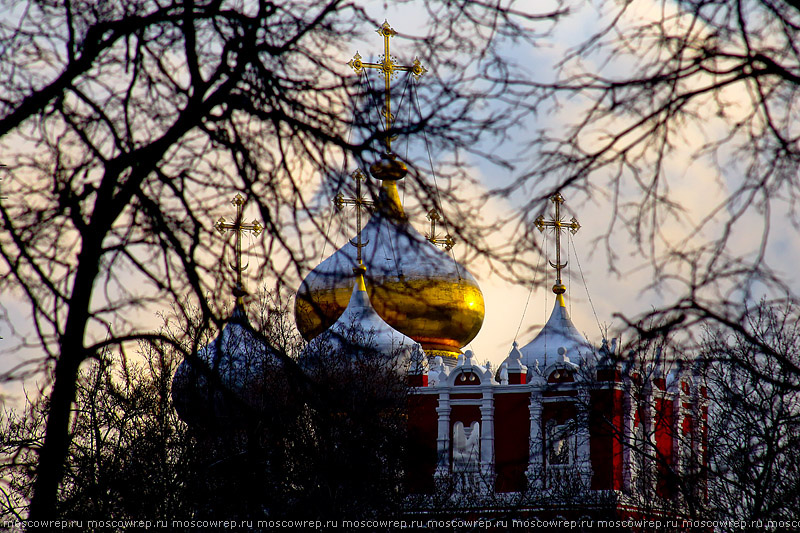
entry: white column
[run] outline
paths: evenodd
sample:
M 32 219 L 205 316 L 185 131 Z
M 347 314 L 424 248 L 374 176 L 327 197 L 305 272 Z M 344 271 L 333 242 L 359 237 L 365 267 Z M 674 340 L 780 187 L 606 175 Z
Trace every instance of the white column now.
M 687 411 L 682 405 L 691 401 L 689 397 L 684 393 L 683 388 L 682 377 L 680 374 L 677 383 L 678 390 L 673 399 L 673 407 L 675 415 L 674 423 L 673 448 L 676 454 L 675 471 L 678 476 L 684 476 L 690 472 L 690 467 L 692 432 L 687 435 L 683 435 L 683 427 L 686 419 Z
M 585 489 L 589 489 L 592 475 L 590 445 L 589 414 L 589 408 L 590 394 L 585 386 L 580 386 L 578 392 L 577 415 L 576 419 L 577 425 L 577 466 L 582 480 L 582 484 Z
M 482 401 L 480 409 L 481 415 L 481 447 L 480 451 L 481 471 L 484 480 L 493 485 L 494 477 L 494 415 L 493 394 L 490 387 L 486 387 L 483 393 Z
M 445 476 L 449 474 L 450 467 L 449 463 L 450 441 L 450 397 L 449 392 L 442 391 L 439 395 L 439 403 L 436 410 L 438 417 L 438 425 L 437 448 L 438 460 L 436 472 L 436 476 Z
M 693 401 L 692 404 L 694 419 L 694 427 L 693 427 L 695 446 L 695 458 L 698 471 L 696 472 L 697 476 L 696 496 L 704 502 L 707 502 L 707 472 L 705 462 L 707 452 L 704 440 L 704 434 L 707 430 L 707 421 L 703 417 L 703 410 L 707 409 L 708 403 L 707 399 L 703 397 L 701 389 L 706 386 L 705 377 L 696 372 L 693 376 L 692 391 L 691 389 Z
M 635 467 L 634 462 L 635 456 L 633 451 L 637 445 L 635 438 L 635 430 L 634 426 L 637 406 L 634 397 L 633 385 L 629 377 L 623 378 L 623 392 L 624 396 L 623 405 L 623 425 L 622 444 L 623 476 L 623 490 L 628 491 L 633 490 L 632 482 L 635 476 Z
M 544 487 L 543 483 L 544 473 L 542 469 L 543 453 L 544 455 L 543 444 L 542 425 L 541 421 L 542 417 L 542 392 L 540 384 L 535 384 L 532 390 L 529 409 L 530 417 L 529 464 L 526 473 L 528 479 L 529 487 L 535 490 L 542 490 Z

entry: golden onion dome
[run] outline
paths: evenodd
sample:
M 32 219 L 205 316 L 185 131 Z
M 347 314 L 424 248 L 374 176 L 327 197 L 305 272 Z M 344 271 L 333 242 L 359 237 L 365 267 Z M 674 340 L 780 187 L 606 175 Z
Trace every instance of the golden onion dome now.
M 366 283 L 371 303 L 381 318 L 392 327 L 419 343 L 428 354 L 456 358 L 461 348 L 470 342 L 480 330 L 485 312 L 483 296 L 475 279 L 465 268 L 421 235 L 408 223 L 399 200 L 395 181 L 387 179 L 382 184 L 381 199 L 385 207 L 373 216 L 361 231 L 362 256 L 366 269 Z M 352 272 L 357 263 L 357 249 L 348 243 L 312 270 L 301 284 L 296 297 L 295 315 L 298 328 L 305 339 L 310 340 L 330 327 L 346 309 L 352 293 Z

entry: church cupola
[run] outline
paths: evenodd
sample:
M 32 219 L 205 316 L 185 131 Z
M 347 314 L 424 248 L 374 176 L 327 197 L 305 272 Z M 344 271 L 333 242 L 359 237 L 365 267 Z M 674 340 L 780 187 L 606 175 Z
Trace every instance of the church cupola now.
M 409 223 L 397 191 L 397 183 L 406 173 L 406 165 L 391 152 L 391 132 L 392 126 L 390 80 L 397 71 L 408 71 L 417 78 L 426 71 L 416 60 L 409 66 L 398 65 L 389 54 L 389 40 L 396 32 L 385 22 L 377 32 L 384 37 L 385 53 L 380 63 L 364 63 L 358 53 L 349 64 L 359 75 L 369 69 L 377 69 L 384 76 L 386 88 L 384 110 L 385 153 L 370 169 L 372 176 L 382 182 L 377 206 L 369 222 L 358 232 L 363 244 L 357 251 L 346 244 L 309 273 L 298 290 L 295 309 L 297 327 L 305 339 L 311 340 L 331 326 L 342 314 L 349 304 L 352 286 L 350 272 L 359 265 L 356 256 L 360 255 L 366 268 L 365 285 L 372 307 L 383 320 L 421 345 L 430 359 L 440 355 L 448 366 L 454 366 L 461 349 L 476 336 L 482 325 L 485 311 L 483 296 L 474 277 L 448 254 L 437 246 L 434 234 L 427 240 Z M 367 177 L 358 169 L 354 174 L 356 180 L 356 198 L 344 198 L 341 194 L 335 199 L 336 206 L 354 205 L 360 219 L 360 209 L 372 203 L 361 197 L 360 182 Z
M 231 316 L 215 339 L 180 364 L 173 378 L 172 391 L 173 403 L 178 414 L 183 421 L 193 426 L 205 426 L 211 423 L 240 423 L 246 413 L 259 408 L 261 395 L 259 389 L 265 374 L 277 361 L 267 345 L 253 330 L 246 317 L 243 307 L 237 304 Z
M 547 322 L 534 339 L 520 349 L 523 364 L 529 368 L 536 366 L 543 371 L 552 364 L 561 361 L 561 354 L 574 363 L 587 359 L 593 352 L 593 348 L 581 333 L 580 334 L 569 317 L 563 297 L 558 295 L 552 312 Z M 563 354 L 559 353 L 563 350 Z
M 244 199 L 238 193 L 231 203 L 236 207 L 236 218 L 232 224 L 220 218 L 214 227 L 222 233 L 230 230 L 235 232 L 235 261 L 231 266 L 236 272 L 236 280 L 233 292 L 235 299 L 234 310 L 215 339 L 180 364 L 173 377 L 172 392 L 173 403 L 181 419 L 194 427 L 203 427 L 213 424 L 243 423 L 248 414 L 261 407 L 264 377 L 279 361 L 259 334 L 255 332 L 246 317 L 244 298 L 246 294 L 243 282 L 242 250 L 241 235 L 245 230 L 258 235 L 262 228 L 256 220 L 251 224 L 243 224 L 243 213 Z
M 348 305 L 342 314 L 330 328 L 312 340 L 304 352 L 305 357 L 323 356 L 331 350 L 345 352 L 356 358 L 362 355 L 386 358 L 387 363 L 407 363 L 417 343 L 405 335 L 394 329 L 381 318 L 370 303 L 370 298 L 367 292 L 364 276 L 367 269 L 362 265 L 354 269 L 356 279 Z
M 556 272 L 556 281 L 552 289 L 556 296 L 553 310 L 547 322 L 533 340 L 520 349 L 523 364 L 529 368 L 537 367 L 544 372 L 551 364 L 567 361 L 577 365 L 581 360 L 585 360 L 594 353 L 594 349 L 573 324 L 567 311 L 565 298 L 566 286 L 562 283 L 561 271 L 568 263 L 561 263 L 561 232 L 567 230 L 574 234 L 581 228 L 575 216 L 569 222 L 562 219 L 560 206 L 564 203 L 563 197 L 558 193 L 551 198 L 555 212 L 553 219 L 547 220 L 541 215 L 536 219 L 535 224 L 540 231 L 551 230 L 555 237 L 556 262 L 549 261 Z

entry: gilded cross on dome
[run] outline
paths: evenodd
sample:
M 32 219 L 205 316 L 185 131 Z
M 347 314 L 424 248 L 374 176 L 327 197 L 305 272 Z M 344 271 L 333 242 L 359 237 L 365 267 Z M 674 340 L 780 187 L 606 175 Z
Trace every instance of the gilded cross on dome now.
M 352 176 L 356 182 L 356 193 L 354 198 L 346 198 L 340 191 L 334 199 L 334 204 L 338 211 L 343 209 L 345 205 L 354 205 L 356 213 L 356 242 L 350 241 L 350 244 L 357 248 L 357 259 L 359 268 L 363 266 L 362 255 L 362 248 L 367 245 L 369 241 L 362 243 L 361 237 L 362 223 L 362 210 L 369 206 L 373 206 L 375 202 L 366 200 L 362 194 L 361 183 L 366 179 L 364 174 L 359 168 L 353 172 Z
M 443 246 L 445 250 L 449 251 L 454 247 L 455 241 L 449 233 L 443 238 L 436 238 L 436 223 L 441 220 L 441 216 L 436 208 L 433 208 L 428 211 L 427 217 L 431 224 L 430 234 L 428 235 L 427 240 L 432 243 L 438 245 Z
M 246 293 L 243 286 L 242 273 L 249 265 L 242 266 L 242 245 L 241 241 L 242 233 L 246 231 L 252 232 L 256 237 L 260 234 L 262 227 L 259 222 L 255 220 L 250 224 L 246 224 L 242 223 L 243 215 L 244 198 L 238 193 L 230 203 L 236 207 L 236 216 L 233 223 L 228 223 L 223 216 L 215 223 L 214 227 L 223 235 L 227 230 L 232 230 L 236 233 L 235 248 L 235 263 L 230 265 L 237 272 L 237 279 L 234 294 L 237 299 L 237 304 L 243 305 L 243 297 Z
M 549 261 L 550 265 L 556 270 L 556 283 L 553 288 L 553 292 L 557 294 L 563 294 L 566 290 L 561 278 L 561 271 L 568 263 L 561 263 L 561 234 L 562 230 L 569 230 L 574 236 L 581 227 L 575 216 L 568 223 L 561 219 L 560 205 L 564 203 L 564 199 L 559 192 L 549 199 L 554 203 L 555 209 L 555 214 L 553 218 L 549 220 L 545 220 L 544 216 L 540 215 L 534 222 L 540 232 L 544 232 L 545 228 L 552 228 L 555 235 L 556 245 L 556 262 Z
M 382 114 L 385 119 L 385 126 L 387 134 L 385 140 L 387 152 L 391 152 L 391 138 L 388 132 L 394 120 L 391 110 L 391 94 L 390 90 L 391 86 L 390 81 L 395 75 L 397 71 L 404 71 L 411 72 L 413 76 L 417 79 L 427 71 L 416 57 L 410 66 L 398 65 L 395 59 L 390 56 L 390 38 L 398 34 L 389 24 L 387 20 L 375 31 L 384 37 L 384 54 L 379 63 L 364 63 L 358 51 L 355 55 L 347 64 L 359 75 L 364 68 L 371 68 L 379 70 L 384 75 L 385 85 L 385 102 Z

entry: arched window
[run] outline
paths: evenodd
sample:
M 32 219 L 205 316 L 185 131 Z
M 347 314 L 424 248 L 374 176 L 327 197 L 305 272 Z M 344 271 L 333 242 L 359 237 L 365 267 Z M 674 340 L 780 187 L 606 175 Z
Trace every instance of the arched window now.
M 576 459 L 576 446 L 577 444 L 575 426 L 575 421 L 571 419 L 567 420 L 564 424 L 558 424 L 555 420 L 551 419 L 546 424 L 546 442 L 547 450 L 546 457 L 548 465 L 570 465 L 574 463 Z
M 469 428 L 465 428 L 463 423 L 459 421 L 453 425 L 452 455 L 453 461 L 453 468 L 454 472 L 464 472 L 477 471 L 480 464 L 480 422 L 474 421 Z

